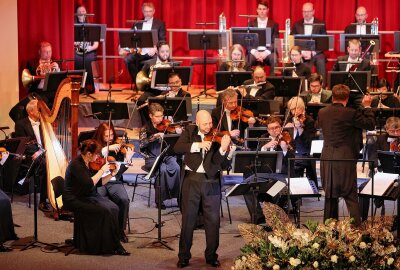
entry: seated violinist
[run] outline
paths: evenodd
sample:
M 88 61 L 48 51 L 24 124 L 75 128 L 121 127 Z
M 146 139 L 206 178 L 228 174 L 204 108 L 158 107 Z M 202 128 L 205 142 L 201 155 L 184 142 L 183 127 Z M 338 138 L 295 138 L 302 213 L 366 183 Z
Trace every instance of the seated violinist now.
M 163 125 L 162 127 L 164 115 L 164 109 L 159 103 L 153 103 L 149 105 L 149 115 L 150 119 L 140 131 L 140 148 L 141 152 L 148 156 L 145 157 L 145 170 L 150 171 L 156 159 L 160 154 L 162 146 L 164 149 L 163 139 L 166 129 Z M 160 173 L 159 177 L 156 177 L 156 181 L 155 186 L 157 187 L 159 181 L 161 197 L 161 202 L 158 201 L 158 189 L 156 188 L 156 192 L 155 201 L 158 207 L 162 209 L 167 209 L 164 203 L 165 199 L 178 198 L 180 182 L 180 167 L 175 156 L 166 156 L 163 160 L 159 169 Z M 175 133 L 182 133 L 182 128 L 175 128 Z M 161 130 L 156 129 L 161 127 Z
M 400 103 L 397 97 L 394 96 L 394 94 L 387 95 L 383 94 L 374 97 L 372 101 L 371 107 L 374 108 L 400 108 Z M 391 94 L 391 88 L 389 82 L 385 79 L 380 79 L 378 83 L 378 88 L 377 92 L 386 93 L 390 92 Z
M 231 136 L 234 140 L 244 136 L 244 131 L 248 126 L 253 127 L 257 120 L 253 117 L 248 118 L 247 123 L 245 122 L 239 117 L 241 109 L 238 105 L 238 95 L 236 91 L 232 88 L 228 88 L 220 95 L 221 97 L 222 105 L 219 106 L 213 109 L 211 114 L 213 122 L 213 127 L 221 131 L 229 131 Z
M 305 109 L 305 105 L 302 98 L 298 97 L 292 97 L 288 102 L 288 109 L 290 110 L 291 116 L 288 122 L 285 127 L 292 127 L 294 130 L 293 135 L 296 148 L 295 155 L 297 157 L 307 157 L 310 155 L 311 147 L 311 143 L 316 137 L 316 132 L 315 123 L 314 119 L 310 116 L 306 115 Z M 305 160 L 296 160 L 294 165 L 295 171 L 295 176 L 302 177 L 304 173 L 304 170 L 306 170 L 306 175 L 308 179 L 314 181 L 316 187 L 318 188 L 317 176 L 316 171 L 316 165 L 315 161 Z
M 244 51 L 244 48 L 239 44 L 233 44 L 230 49 L 230 55 L 229 53 L 230 59 L 226 62 L 222 63 L 219 68 L 219 71 L 242 72 L 243 71 L 251 71 L 251 67 L 246 63 L 246 59 Z
M 100 181 L 97 188 L 97 193 L 104 197 L 107 197 L 119 207 L 119 225 L 122 242 L 127 243 L 128 239 L 124 232 L 126 226 L 129 210 L 129 205 L 130 201 L 127 193 L 123 185 L 123 178 L 122 174 L 128 169 L 125 165 L 118 165 L 116 170 L 116 174 L 110 181 L 103 185 L 102 186 Z M 102 146 L 101 153 L 103 157 L 120 162 L 130 163 L 134 152 L 133 145 L 127 145 L 123 146 L 122 144 L 117 142 L 117 138 L 115 130 L 111 122 L 111 129 L 107 123 L 102 123 L 97 129 L 93 139 L 97 141 Z
M 339 56 L 336 63 L 335 64 L 332 69 L 332 71 L 367 71 L 371 70 L 370 60 L 361 57 L 361 53 L 362 51 L 361 46 L 361 42 L 357 39 L 352 39 L 347 42 L 349 43 L 348 44 L 347 49 L 348 55 L 343 56 Z

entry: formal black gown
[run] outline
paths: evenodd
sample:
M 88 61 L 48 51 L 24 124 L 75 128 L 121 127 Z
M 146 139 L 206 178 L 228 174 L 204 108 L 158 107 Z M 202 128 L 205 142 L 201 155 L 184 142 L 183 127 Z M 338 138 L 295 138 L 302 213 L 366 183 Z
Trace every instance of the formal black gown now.
M 74 233 L 74 245 L 81 252 L 91 254 L 111 254 L 121 246 L 120 241 L 120 234 L 118 218 L 119 212 L 118 206 L 109 199 L 98 194 L 91 178 L 91 173 L 81 155 L 69 164 L 66 171 L 65 184 L 65 189 L 63 197 L 64 208 L 73 211 L 75 216 Z

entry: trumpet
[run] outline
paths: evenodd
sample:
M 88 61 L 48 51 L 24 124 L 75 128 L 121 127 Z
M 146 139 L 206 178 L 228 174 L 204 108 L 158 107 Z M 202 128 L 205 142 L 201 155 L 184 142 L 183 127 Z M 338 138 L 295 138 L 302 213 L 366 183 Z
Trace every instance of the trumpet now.
M 53 61 L 51 60 L 41 60 L 40 59 L 39 64 L 36 70 L 36 75 L 39 76 L 44 76 L 48 73 L 57 71 L 57 67 L 53 65 Z

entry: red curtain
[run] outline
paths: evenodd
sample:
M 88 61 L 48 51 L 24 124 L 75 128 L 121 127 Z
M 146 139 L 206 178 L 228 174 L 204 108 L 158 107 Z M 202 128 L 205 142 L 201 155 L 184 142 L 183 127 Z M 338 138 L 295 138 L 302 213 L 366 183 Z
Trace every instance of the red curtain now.
M 79 3 L 85 4 L 89 13 L 95 13 L 95 17 L 90 19 L 91 22 L 106 24 L 108 28 L 130 28 L 131 24 L 125 20 L 142 18 L 141 5 L 145 0 L 123 0 L 85 0 L 81 1 L 63 0 L 18 0 L 19 62 L 21 69 L 25 66 L 27 60 L 37 57 L 38 48 L 40 41 L 47 40 L 52 43 L 54 59 L 73 59 L 73 15 L 75 5 Z M 204 0 L 153 0 L 156 9 L 155 16 L 165 21 L 167 28 L 187 28 L 200 29 L 195 24 L 196 22 L 209 21 L 218 22 L 218 17 L 221 12 L 225 14 L 227 21 L 227 27 L 246 25 L 246 19 L 238 16 L 240 14 L 255 14 L 257 0 L 220 0 L 216 1 Z M 311 0 L 314 4 L 317 18 L 326 20 L 328 30 L 337 30 L 342 31 L 346 25 L 353 21 L 356 8 L 361 5 L 366 6 L 369 16 L 368 21 L 375 17 L 379 17 L 379 31 L 392 31 L 400 29 L 400 0 L 349 0 L 345 1 L 329 0 Z M 270 12 L 269 17 L 278 22 L 280 30 L 284 29 L 285 19 L 290 18 L 292 23 L 302 17 L 302 5 L 307 0 L 270 0 Z M 187 47 L 186 35 L 182 33 L 173 34 L 173 56 L 202 56 L 201 52 L 190 52 Z M 107 55 L 117 55 L 118 39 L 117 32 L 108 32 L 107 37 Z M 383 58 L 384 52 L 393 50 L 393 37 L 389 35 L 382 35 L 381 50 L 381 58 Z M 195 66 L 193 84 L 201 84 L 203 75 L 201 67 Z M 327 53 L 328 58 L 334 58 L 341 54 L 339 50 L 339 39 L 336 38 L 335 51 Z M 208 83 L 213 83 L 213 72 L 216 67 L 208 66 Z M 116 63 L 115 70 L 125 69 L 123 62 L 120 58 Z M 130 82 L 126 71 L 119 81 Z M 73 68 L 73 63 L 63 63 L 64 68 Z M 384 76 L 384 62 L 380 68 L 380 76 Z M 21 87 L 21 96 L 26 95 L 26 91 Z M 214 56 L 216 52 L 209 52 L 209 56 Z M 188 60 L 183 64 L 189 64 Z

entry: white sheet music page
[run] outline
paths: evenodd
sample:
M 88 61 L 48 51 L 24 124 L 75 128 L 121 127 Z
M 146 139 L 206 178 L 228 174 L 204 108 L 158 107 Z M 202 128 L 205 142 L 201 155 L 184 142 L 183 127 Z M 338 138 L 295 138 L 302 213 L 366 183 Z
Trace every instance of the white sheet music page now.
M 374 195 L 382 196 L 385 192 L 390 186 L 393 182 L 393 181 L 397 179 L 398 174 L 394 174 L 386 173 L 379 172 L 374 175 Z M 371 195 L 372 193 L 372 181 L 370 180 L 360 193 L 362 194 Z
M 287 184 L 281 181 L 276 181 L 275 183 L 266 193 L 273 197 L 275 197 L 286 185 Z
M 297 195 L 314 194 L 314 190 L 312 188 L 308 179 L 309 178 L 303 177 L 299 177 L 301 178 L 290 178 L 290 193 L 293 195 Z M 286 180 L 287 181 L 288 181 L 287 177 Z

